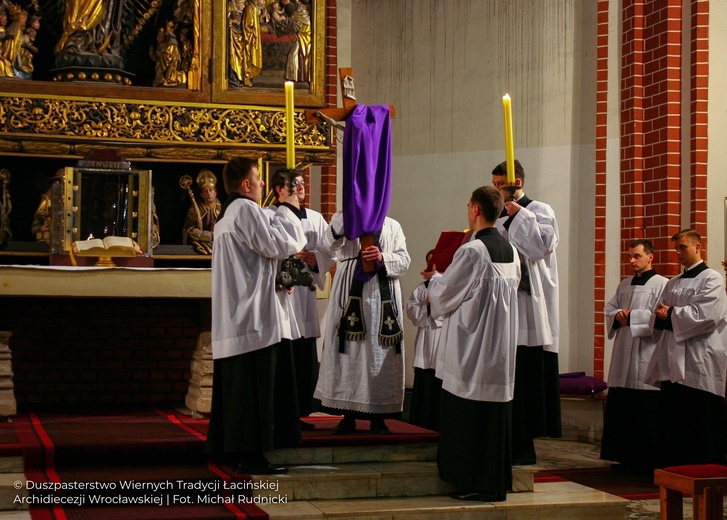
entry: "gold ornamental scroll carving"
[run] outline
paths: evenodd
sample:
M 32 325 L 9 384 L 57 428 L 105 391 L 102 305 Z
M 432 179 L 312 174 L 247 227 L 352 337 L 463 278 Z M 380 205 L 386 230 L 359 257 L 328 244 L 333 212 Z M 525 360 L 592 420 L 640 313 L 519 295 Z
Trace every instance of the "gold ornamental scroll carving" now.
M 101 143 L 145 150 L 144 156 L 163 158 L 154 151 L 167 149 L 162 155 L 186 157 L 186 152 L 170 153 L 170 149 L 208 147 L 214 147 L 220 160 L 225 152 L 243 149 L 252 149 L 270 154 L 284 153 L 286 136 L 284 109 L 275 107 L 165 104 L 151 102 L 131 103 L 120 100 L 103 100 L 65 99 L 7 96 L 0 103 L 0 140 L 19 142 L 14 151 L 22 153 L 27 145 L 21 143 L 39 140 L 50 143 L 64 143 L 68 155 L 77 155 L 75 148 Z M 308 123 L 300 110 L 295 115 L 296 148 L 304 161 L 321 153 L 326 156 L 332 150 L 326 125 Z M 0 153 L 6 150 L 8 146 L 2 145 Z

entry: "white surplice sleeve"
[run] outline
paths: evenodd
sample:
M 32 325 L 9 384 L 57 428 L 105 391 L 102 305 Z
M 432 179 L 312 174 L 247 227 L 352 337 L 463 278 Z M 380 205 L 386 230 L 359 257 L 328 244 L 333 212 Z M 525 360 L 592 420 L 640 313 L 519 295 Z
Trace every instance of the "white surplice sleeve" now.
M 335 263 L 335 254 L 330 248 L 326 236 L 329 226 L 320 214 L 316 214 L 315 222 L 311 222 L 311 234 L 315 236 L 313 241 L 309 235 L 307 248 L 315 254 L 316 260 L 317 272 L 311 271 L 314 280 L 320 289 L 324 289 L 326 281 L 326 274 Z
M 555 251 L 559 241 L 559 234 L 557 222 L 552 208 L 546 204 L 541 204 L 536 202 L 538 211 L 534 212 L 526 208 L 520 209 L 513 219 L 508 230 L 508 239 L 524 257 L 532 261 L 539 261 Z
M 613 339 L 618 331 L 619 329 L 614 329 L 613 327 L 616 315 L 622 310 L 620 302 L 624 283 L 630 283 L 630 278 L 622 280 L 617 289 L 613 297 L 608 301 L 604 307 L 604 315 L 606 323 L 608 338 Z
M 715 330 L 716 326 L 724 321 L 726 312 L 725 289 L 723 280 L 720 275 L 704 277 L 703 286 L 695 291 L 695 296 L 685 301 L 685 305 L 673 307 L 671 318 L 675 341 L 683 342 L 696 336 L 706 334 Z
M 237 214 L 235 224 L 237 231 L 246 237 L 246 242 L 253 251 L 263 257 L 280 259 L 285 258 L 298 252 L 305 247 L 306 239 L 300 220 L 289 208 L 282 206 L 272 215 L 254 203 L 243 202 L 245 208 Z
M 469 258 L 472 248 L 461 247 L 456 250 L 452 262 L 441 276 L 434 275 L 430 281 L 428 289 L 431 317 L 436 318 L 444 316 L 458 308 L 464 300 L 470 297 L 473 290 L 472 284 L 473 276 L 473 266 L 478 264 L 477 259 Z
M 386 268 L 388 277 L 394 279 L 400 278 L 408 270 L 411 260 L 407 250 L 405 237 L 402 229 L 399 223 L 391 219 L 387 218 L 385 222 L 384 229 L 390 228 L 388 233 L 382 233 L 381 253 L 383 258 L 383 263 Z
M 415 288 L 409 298 L 406 305 L 406 312 L 407 316 L 414 326 L 418 328 L 426 327 L 428 324 L 427 297 L 427 289 L 423 283 Z

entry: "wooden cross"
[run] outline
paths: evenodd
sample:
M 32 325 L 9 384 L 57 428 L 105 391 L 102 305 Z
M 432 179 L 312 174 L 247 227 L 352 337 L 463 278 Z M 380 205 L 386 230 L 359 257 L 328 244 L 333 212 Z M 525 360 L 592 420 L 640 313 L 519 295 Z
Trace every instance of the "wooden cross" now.
M 343 108 L 338 107 L 322 109 L 309 109 L 305 110 L 305 118 L 308 123 L 314 123 L 325 122 L 337 128 L 344 128 L 338 122 L 345 121 L 357 105 L 356 101 L 352 68 L 339 68 L 339 76 L 341 84 L 343 103 Z M 367 234 L 360 237 L 360 247 L 363 251 L 367 246 L 373 245 L 373 235 Z M 364 272 L 375 272 L 375 262 L 365 260 L 362 263 Z M 389 105 L 390 118 L 395 119 L 395 106 Z
M 329 119 L 336 122 L 343 121 L 348 117 L 357 105 L 353 80 L 353 68 L 339 68 L 339 76 L 341 84 L 343 103 L 343 107 L 337 107 L 321 109 L 309 109 L 305 110 L 305 118 L 308 123 L 330 122 Z M 392 119 L 395 118 L 395 107 L 389 104 L 389 109 Z M 327 119 L 320 117 L 320 114 L 327 117 Z

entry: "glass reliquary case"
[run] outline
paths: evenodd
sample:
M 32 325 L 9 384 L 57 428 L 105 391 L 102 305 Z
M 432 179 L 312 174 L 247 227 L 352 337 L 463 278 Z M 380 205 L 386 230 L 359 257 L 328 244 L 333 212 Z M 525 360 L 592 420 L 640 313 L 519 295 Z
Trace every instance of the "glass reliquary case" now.
M 130 163 L 118 157 L 88 157 L 81 160 L 73 167 L 64 167 L 62 177 L 58 175 L 52 187 L 51 256 L 70 255 L 73 242 L 110 237 L 128 237 L 140 245 L 142 257 L 152 259 L 152 220 L 153 196 L 151 170 L 134 170 Z

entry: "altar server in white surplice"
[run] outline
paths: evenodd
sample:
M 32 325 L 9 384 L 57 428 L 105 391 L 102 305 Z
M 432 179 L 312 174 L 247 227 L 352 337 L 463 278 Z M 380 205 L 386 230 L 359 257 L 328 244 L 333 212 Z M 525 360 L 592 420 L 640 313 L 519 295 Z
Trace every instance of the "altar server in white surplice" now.
M 646 372 L 646 382 L 660 387 L 661 404 L 660 409 L 663 439 L 661 465 L 666 466 L 714 463 L 725 464 L 725 371 L 727 367 L 727 298 L 723 276 L 715 270 L 708 268 L 701 258 L 701 237 L 697 231 L 686 228 L 672 237 L 678 259 L 685 270 L 666 284 L 660 303 L 654 313 L 654 328 L 663 330 Z
M 321 336 L 316 291 L 304 286 L 298 286 L 285 298 L 291 307 L 291 311 L 300 333 L 293 341 L 293 350 L 296 373 L 296 383 L 300 416 L 307 417 L 313 412 L 319 410 L 320 406 L 315 405 L 313 395 L 318 378 L 319 368 L 317 350 L 317 338 Z M 274 215 L 281 203 L 281 199 L 292 192 L 296 195 L 301 206 L 301 221 L 306 237 L 306 248 L 294 255 L 305 263 L 305 271 L 309 273 L 318 288 L 324 289 L 326 282 L 326 274 L 335 262 L 334 254 L 327 248 L 325 237 L 328 224 L 319 212 L 303 206 L 306 197 L 305 182 L 301 171 L 284 169 L 273 174 L 270 184 L 276 195 L 276 203 L 266 209 Z M 301 421 L 301 429 L 311 431 L 315 427 L 311 422 Z
M 258 205 L 264 184 L 260 178 L 256 161 L 236 157 L 225 166 L 223 177 L 228 196 L 216 225 L 212 259 L 212 345 L 214 364 L 213 397 L 206 451 L 231 464 L 237 473 L 269 474 L 286 472 L 287 468 L 272 465 L 263 457 L 263 451 L 296 445 L 301 439 L 297 401 L 289 397 L 295 394 L 291 339 L 297 335 L 297 328 L 275 287 L 278 260 L 297 253 L 306 245 L 305 235 L 300 220 L 298 198 L 293 194 L 286 198 L 273 216 L 269 215 Z
M 435 431 L 439 431 L 439 420 L 441 381 L 435 374 L 438 347 L 443 319 L 442 317 L 436 319 L 431 316 L 428 295 L 428 289 L 429 280 L 425 280 L 414 289 L 407 302 L 406 313 L 413 325 L 417 327 L 417 332 L 415 340 L 413 365 L 414 369 L 414 376 L 409 417 L 410 423 Z M 429 265 L 434 249 L 426 254 L 426 265 Z
M 443 352 L 440 436 L 437 461 L 440 478 L 459 488 L 451 497 L 464 500 L 504 501 L 512 483 L 511 454 L 510 442 L 511 407 L 514 391 L 518 323 L 517 290 L 520 278 L 520 262 L 516 250 L 495 228 L 494 224 L 504 205 L 503 195 L 495 188 L 486 185 L 474 191 L 467 205 L 469 224 L 475 235 L 475 239 L 461 246 L 456 252 L 452 262 L 442 275 L 433 271 L 428 289 L 432 318 L 444 317 L 439 345 Z
M 402 411 L 404 395 L 405 350 L 403 339 L 390 344 L 383 335 L 387 329 L 386 323 L 390 320 L 400 321 L 404 317 L 399 279 L 409 267 L 410 260 L 403 231 L 399 223 L 389 217 L 385 218 L 381 232 L 374 237 L 376 243 L 361 250 L 360 239 L 348 240 L 344 235 L 343 215 L 338 211 L 332 218 L 326 237 L 332 250 L 337 254 L 337 267 L 332 286 L 326 316 L 326 326 L 319 378 L 314 395 L 331 413 L 342 413 L 345 417 L 334 430 L 334 434 L 347 434 L 356 431 L 356 418 L 370 421 L 371 432 L 379 434 L 390 433 L 384 419 L 399 417 Z M 357 282 L 357 265 L 360 254 L 364 260 L 377 260 L 381 265 L 376 276 L 364 282 Z M 349 314 L 350 324 L 357 328 L 355 338 L 343 336 L 341 319 L 342 315 L 354 308 L 358 310 Z
M 534 438 L 544 436 L 556 438 L 562 437 L 558 356 L 559 316 L 559 290 L 556 251 L 559 241 L 559 231 L 554 211 L 548 204 L 530 199 L 524 192 L 525 172 L 520 162 L 515 160 L 515 181 L 517 188 L 512 194 L 505 189 L 507 168 L 505 161 L 492 170 L 492 184 L 501 190 L 505 199 L 505 209 L 496 223 L 497 228 L 519 252 L 522 274 L 518 295 L 519 329 L 515 391 L 513 403 L 513 465 L 536 464 Z
M 653 256 L 653 244 L 643 238 L 632 242 L 628 251 L 629 261 L 635 274 L 626 278 L 619 284 L 616 293 L 606 305 L 604 311 L 609 338 L 614 340 L 608 382 L 609 386 L 608 405 L 605 412 L 603 437 L 601 447 L 601 459 L 620 462 L 613 468 L 635 473 L 651 474 L 659 461 L 658 445 L 655 441 L 660 436 L 659 411 L 659 389 L 644 383 L 646 370 L 655 348 L 655 343 L 662 331 L 652 330 L 651 319 L 668 279 L 657 274 L 652 266 Z

